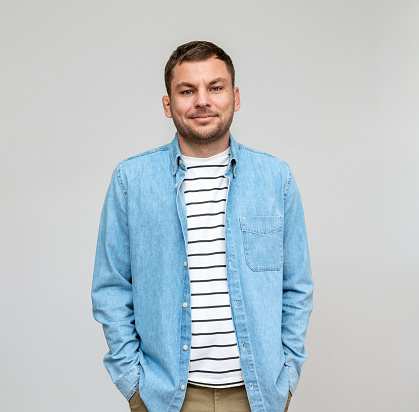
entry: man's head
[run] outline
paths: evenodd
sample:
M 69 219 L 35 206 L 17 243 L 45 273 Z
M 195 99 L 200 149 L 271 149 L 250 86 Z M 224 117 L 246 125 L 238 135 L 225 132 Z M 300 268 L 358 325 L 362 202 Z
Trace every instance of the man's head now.
M 240 99 L 238 87 L 234 87 L 234 69 L 231 59 L 223 50 L 211 43 L 194 41 L 181 46 L 173 52 L 166 66 L 165 73 L 165 78 L 168 95 L 163 97 L 163 105 L 166 117 L 172 118 L 178 133 L 180 147 L 188 151 L 189 155 L 193 155 L 189 149 L 206 146 L 207 152 L 216 152 L 228 147 L 229 135 L 229 129 L 233 119 L 234 112 L 240 109 Z
M 165 74 L 164 72 L 166 90 L 169 97 L 171 96 L 171 84 L 174 76 L 173 71 L 176 65 L 188 61 L 203 61 L 209 59 L 210 57 L 214 57 L 224 62 L 230 74 L 233 88 L 235 84 L 235 71 L 233 63 L 229 55 L 222 49 L 211 42 L 203 41 L 193 41 L 180 46 L 175 50 L 174 50 L 165 66 Z

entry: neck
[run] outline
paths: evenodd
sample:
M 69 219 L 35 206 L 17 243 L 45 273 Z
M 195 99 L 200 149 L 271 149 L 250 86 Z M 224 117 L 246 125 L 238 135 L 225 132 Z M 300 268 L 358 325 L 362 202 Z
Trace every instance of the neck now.
M 204 144 L 191 142 L 186 140 L 180 135 L 178 134 L 179 149 L 183 155 L 190 157 L 207 158 L 218 154 L 228 149 L 230 144 L 229 137 L 229 132 L 225 136 L 218 140 Z

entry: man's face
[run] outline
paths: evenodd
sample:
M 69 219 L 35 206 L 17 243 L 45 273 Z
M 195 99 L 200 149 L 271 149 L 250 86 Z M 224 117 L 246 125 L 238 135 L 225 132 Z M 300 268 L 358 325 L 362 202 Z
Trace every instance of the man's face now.
M 176 65 L 173 71 L 174 75 L 171 85 L 171 97 L 163 96 L 163 103 L 166 117 L 172 118 L 180 138 L 191 144 L 208 144 L 228 137 L 229 129 L 233 119 L 234 112 L 240 109 L 240 100 L 238 88 L 233 88 L 230 74 L 225 63 L 214 57 L 201 61 L 187 61 Z

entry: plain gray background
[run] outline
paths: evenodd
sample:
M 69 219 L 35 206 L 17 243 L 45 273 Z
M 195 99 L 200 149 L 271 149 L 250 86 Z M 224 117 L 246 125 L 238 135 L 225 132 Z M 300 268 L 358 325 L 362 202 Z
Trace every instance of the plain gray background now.
M 234 60 L 243 105 L 233 121 L 232 133 L 240 143 L 274 154 L 290 164 L 298 182 L 305 209 L 315 286 L 314 307 L 306 342 L 309 356 L 289 412 L 418 411 L 419 356 L 418 304 L 419 276 L 418 165 L 419 145 L 419 1 L 324 0 L 235 2 L 168 2 L 85 0 L 0 0 L 1 269 L 1 362 L 0 407 L 2 411 L 60 412 L 75 411 L 128 411 L 128 404 L 113 385 L 101 361 L 107 349 L 101 327 L 91 316 L 90 289 L 100 212 L 113 169 L 120 160 L 170 141 L 175 133 L 171 120 L 164 118 L 161 99 L 164 92 L 163 68 L 172 50 L 190 40 L 211 40 L 225 49 Z

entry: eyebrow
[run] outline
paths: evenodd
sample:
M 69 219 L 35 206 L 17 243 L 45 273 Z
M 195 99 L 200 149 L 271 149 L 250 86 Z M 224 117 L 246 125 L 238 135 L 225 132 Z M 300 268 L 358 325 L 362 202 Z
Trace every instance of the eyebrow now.
M 179 89 L 183 87 L 193 88 L 194 86 L 193 84 L 186 82 L 180 82 L 182 83 L 178 83 L 175 87 L 175 89 Z
M 181 82 L 176 85 L 175 88 L 177 90 L 183 87 L 194 88 L 195 86 L 194 84 L 187 82 Z M 211 86 L 217 83 L 227 83 L 227 79 L 222 77 L 219 77 L 209 82 L 210 87 Z
M 222 77 L 219 77 L 215 79 L 210 82 L 209 85 L 212 85 L 216 83 L 227 83 L 227 79 Z

